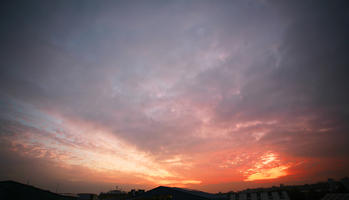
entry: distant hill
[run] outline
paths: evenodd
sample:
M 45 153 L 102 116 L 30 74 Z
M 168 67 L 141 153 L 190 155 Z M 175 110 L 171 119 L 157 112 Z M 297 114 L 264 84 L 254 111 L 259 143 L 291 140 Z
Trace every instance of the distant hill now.
M 210 200 L 227 199 L 227 197 L 224 197 L 213 194 L 207 193 L 200 191 L 185 189 L 181 188 L 171 187 L 160 186 L 158 187 L 148 191 L 145 193 L 134 198 L 132 199 L 143 200 L 157 199 L 161 199 L 168 200 L 166 199 L 177 200 Z
M 60 195 L 46 190 L 44 190 L 28 185 L 13 181 L 0 181 L 0 199 L 3 200 L 76 200 L 76 198 L 74 197 Z

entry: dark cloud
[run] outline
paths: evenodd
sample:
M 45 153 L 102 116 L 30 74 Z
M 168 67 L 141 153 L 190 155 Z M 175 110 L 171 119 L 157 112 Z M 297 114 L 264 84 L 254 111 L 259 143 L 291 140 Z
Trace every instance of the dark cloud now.
M 89 124 L 107 131 L 161 160 L 178 154 L 188 155 L 213 152 L 213 146 L 218 150 L 233 150 L 251 145 L 253 149 L 278 151 L 291 156 L 306 158 L 321 157 L 346 157 L 348 153 L 345 148 L 348 144 L 349 97 L 347 93 L 349 85 L 347 76 L 349 61 L 347 54 L 349 46 L 349 7 L 345 1 L 295 1 L 289 2 L 266 0 L 267 1 L 172 2 L 154 1 L 137 3 L 106 1 L 101 2 L 87 1 L 61 1 L 53 4 L 41 0 L 29 3 L 12 1 L 1 6 L 0 89 L 3 110 L 0 136 L 6 134 L 8 129 L 15 130 L 16 119 L 24 114 L 5 103 L 15 100 L 24 103 L 25 117 L 32 118 L 37 111 L 75 123 Z M 45 117 L 27 123 L 36 125 Z M 44 137 L 47 132 L 33 131 Z

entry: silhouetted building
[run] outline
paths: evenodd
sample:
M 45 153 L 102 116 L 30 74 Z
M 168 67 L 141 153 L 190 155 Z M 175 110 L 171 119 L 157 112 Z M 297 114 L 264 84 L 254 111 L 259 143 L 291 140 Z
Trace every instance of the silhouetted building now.
M 266 188 L 247 189 L 236 193 L 230 193 L 231 200 L 275 200 L 273 199 L 281 200 L 285 199 L 296 200 L 321 200 L 327 195 L 326 199 L 330 199 L 330 197 L 339 197 L 343 194 L 349 193 L 348 187 L 349 185 L 349 178 L 344 178 L 339 181 L 335 181 L 334 179 L 328 179 L 328 181 L 311 184 L 297 185 L 286 185 L 280 184 L 280 187 L 272 186 L 274 187 Z M 331 195 L 336 194 L 338 195 Z
M 327 194 L 320 200 L 349 200 L 349 194 L 347 193 L 333 193 L 329 194 Z
M 145 190 L 138 190 L 132 189 L 129 193 L 130 196 L 134 197 L 142 194 L 145 193 Z
M 98 198 L 99 197 L 95 194 L 89 193 L 79 193 L 78 196 L 78 200 L 97 200 Z
M 348 193 L 349 191 L 349 178 L 347 177 L 343 178 L 340 180 L 340 181 L 343 186 Z
M 106 193 L 111 194 L 125 194 L 126 192 L 125 191 L 117 190 L 111 190 Z
M 247 192 L 247 191 L 231 194 L 230 197 L 231 200 L 290 200 L 290 198 L 287 192 L 286 191 L 276 190 L 275 189 L 273 190 L 267 191 L 267 189 L 262 189 L 259 191 L 255 191 L 255 190 Z

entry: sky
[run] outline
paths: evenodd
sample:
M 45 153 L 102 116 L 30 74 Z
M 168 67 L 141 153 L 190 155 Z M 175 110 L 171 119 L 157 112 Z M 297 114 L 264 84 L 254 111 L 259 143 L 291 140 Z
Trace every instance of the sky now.
M 117 1 L 63 0 L 59 1 L 10 1 L 0 3 L 0 180 L 14 180 L 58 192 L 102 192 L 118 187 L 125 190 L 136 188 L 150 189 L 160 185 L 190 188 L 210 192 L 224 192 L 282 184 L 302 184 L 349 176 L 349 39 L 349 1 L 304 0 L 300 1 L 252 0 L 211 1 L 207 0 Z

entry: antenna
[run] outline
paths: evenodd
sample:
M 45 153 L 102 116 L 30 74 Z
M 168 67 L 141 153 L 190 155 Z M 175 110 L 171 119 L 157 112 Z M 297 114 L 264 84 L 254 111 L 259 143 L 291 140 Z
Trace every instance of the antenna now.
M 56 193 L 58 193 L 59 183 L 57 183 L 56 189 Z

